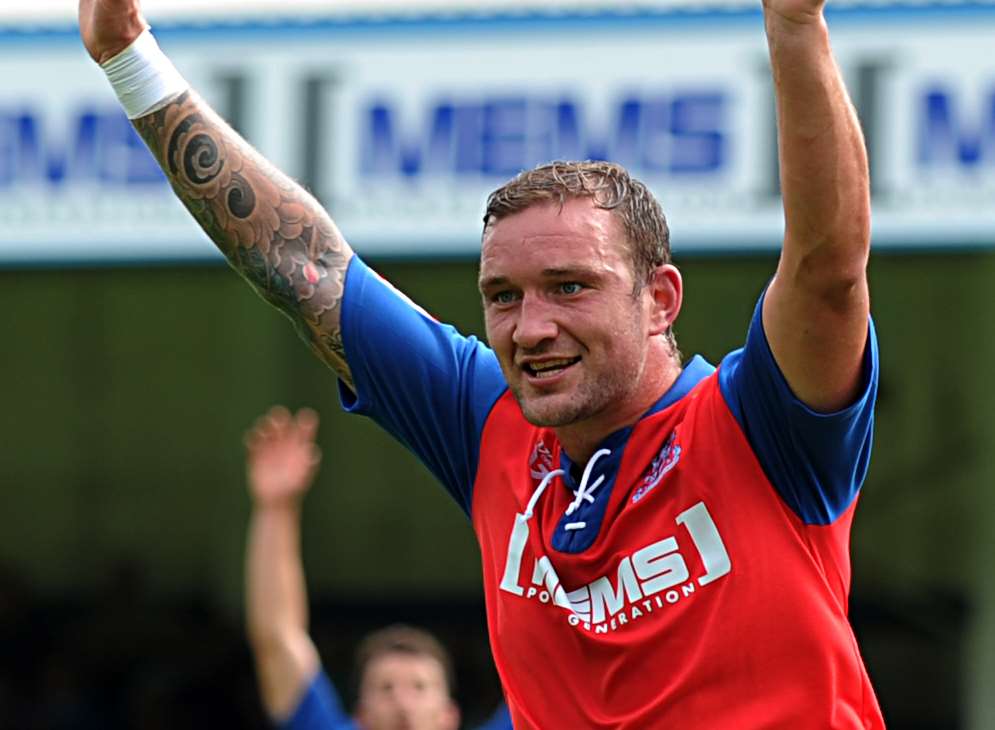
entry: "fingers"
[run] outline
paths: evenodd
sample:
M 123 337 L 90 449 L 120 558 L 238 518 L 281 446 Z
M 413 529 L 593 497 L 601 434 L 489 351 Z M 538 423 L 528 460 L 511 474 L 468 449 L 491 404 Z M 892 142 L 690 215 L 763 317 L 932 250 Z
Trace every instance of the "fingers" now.
M 289 411 L 285 408 L 281 406 L 275 406 L 264 416 L 263 435 L 270 440 L 284 440 L 293 437 L 293 420 Z
M 307 408 L 302 408 L 296 415 L 295 421 L 299 437 L 302 440 L 312 441 L 315 439 L 319 423 L 319 416 L 314 410 Z
M 93 5 L 98 5 L 106 12 L 113 13 L 136 12 L 141 12 L 141 2 L 138 0 L 89 0 L 88 4 Z
M 149 25 L 141 13 L 141 6 L 138 0 L 78 0 L 78 15 L 80 32 L 83 43 L 91 57 L 99 63 L 103 63 L 130 45 Z
M 245 445 L 250 451 L 254 451 L 264 444 L 276 441 L 293 440 L 303 443 L 308 442 L 314 442 L 319 424 L 319 416 L 313 409 L 303 408 L 294 416 L 283 406 L 274 406 L 269 411 L 254 422 L 252 427 L 244 436 Z M 320 461 L 320 452 L 315 462 Z
M 250 451 L 258 447 L 263 443 L 271 441 L 282 431 L 285 425 L 290 419 L 289 412 L 280 405 L 271 409 L 265 414 L 255 420 L 251 428 L 245 435 L 245 442 Z

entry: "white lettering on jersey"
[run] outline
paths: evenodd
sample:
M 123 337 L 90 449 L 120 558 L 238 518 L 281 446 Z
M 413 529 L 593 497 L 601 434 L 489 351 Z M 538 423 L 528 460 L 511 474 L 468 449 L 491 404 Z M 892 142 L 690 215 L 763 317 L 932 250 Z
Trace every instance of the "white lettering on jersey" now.
M 548 557 L 544 556 L 535 562 L 532 579 L 533 585 L 544 585 L 549 595 L 552 596 L 554 604 L 569 610 L 571 607 L 564 589 L 560 584 L 559 579 L 551 562 Z
M 706 507 L 702 501 L 683 512 L 676 518 L 676 522 L 685 526 L 698 550 L 706 570 L 706 574 L 697 580 L 703 586 L 729 573 L 731 569 L 731 562 L 720 535 Z
M 529 532 L 527 517 L 520 513 L 516 514 L 514 526 L 510 536 L 504 575 L 500 585 L 501 589 L 519 596 L 523 595 L 524 589 L 518 582 L 521 568 L 522 554 L 528 538 Z
M 501 589 L 521 597 L 525 592 L 524 587 L 519 584 L 523 551 L 528 539 L 529 533 L 528 519 L 522 514 L 517 514 L 510 538 L 504 575 L 500 585 Z M 570 605 L 550 560 L 544 556 L 535 562 L 531 583 L 535 586 L 544 586 L 556 605 L 569 609 Z M 537 593 L 530 588 L 531 593 L 528 598 Z
M 543 555 L 535 559 L 528 593 L 520 581 L 524 549 L 529 537 L 528 519 L 523 515 L 517 514 L 510 538 L 505 567 L 500 589 L 518 596 L 529 598 L 538 597 L 542 603 L 551 602 L 569 611 L 570 625 L 581 625 L 588 631 L 593 624 L 596 633 L 614 630 L 668 604 L 673 604 L 695 593 L 695 585 L 679 547 L 676 536 L 670 536 L 650 544 L 620 559 L 614 577 L 605 575 L 575 590 L 567 591 L 561 584 L 549 556 Z M 675 522 L 685 528 L 701 558 L 705 573 L 696 578 L 697 585 L 704 586 L 731 572 L 731 560 L 716 526 L 702 501 L 677 515 Z
M 638 576 L 645 581 L 642 585 L 643 593 L 648 596 L 666 589 L 687 580 L 689 574 L 685 561 L 678 551 L 676 538 L 670 537 L 652 544 L 634 553 L 632 558 Z
M 600 623 L 608 616 L 616 614 L 626 603 L 635 601 L 643 597 L 630 558 L 626 557 L 620 561 L 617 572 L 617 587 L 613 587 L 609 578 L 604 576 L 579 589 L 568 594 L 568 598 L 575 613 L 584 620 Z

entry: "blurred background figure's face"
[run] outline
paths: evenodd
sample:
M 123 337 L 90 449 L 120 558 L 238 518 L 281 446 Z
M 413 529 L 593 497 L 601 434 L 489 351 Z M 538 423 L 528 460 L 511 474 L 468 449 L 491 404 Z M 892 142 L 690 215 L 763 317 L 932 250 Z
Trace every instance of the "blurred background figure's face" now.
M 450 697 L 444 670 L 437 660 L 429 656 L 401 653 L 389 653 L 373 659 L 366 668 L 361 683 L 356 718 L 362 730 L 457 730 L 459 723 L 459 712 Z

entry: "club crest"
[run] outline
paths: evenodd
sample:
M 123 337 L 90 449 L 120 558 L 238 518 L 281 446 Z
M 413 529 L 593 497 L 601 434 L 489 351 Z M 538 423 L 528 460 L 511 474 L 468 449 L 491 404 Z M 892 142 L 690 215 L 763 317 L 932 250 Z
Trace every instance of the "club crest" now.
M 533 478 L 537 480 L 543 479 L 548 473 L 554 469 L 553 460 L 553 454 L 543 441 L 539 439 L 536 443 L 530 456 L 529 463 L 530 473 Z
M 681 456 L 682 448 L 676 441 L 676 430 L 670 434 L 658 455 L 655 457 L 641 483 L 632 496 L 631 502 L 635 503 L 639 501 L 658 484 L 667 473 L 676 466 Z

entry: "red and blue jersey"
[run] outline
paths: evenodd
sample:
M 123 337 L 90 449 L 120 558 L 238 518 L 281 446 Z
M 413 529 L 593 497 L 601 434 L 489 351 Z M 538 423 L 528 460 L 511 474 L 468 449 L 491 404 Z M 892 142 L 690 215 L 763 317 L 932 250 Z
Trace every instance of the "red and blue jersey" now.
M 362 730 L 346 712 L 331 681 L 323 669 L 319 668 L 288 718 L 279 724 L 280 730 Z M 507 706 L 501 704 L 483 725 L 477 726 L 475 730 L 511 730 L 512 726 Z
M 850 582 L 849 529 L 870 453 L 878 367 L 874 327 L 869 323 L 860 396 L 846 409 L 828 414 L 814 412 L 793 396 L 767 345 L 758 304 L 743 348 L 725 356 L 717 370 L 696 356 L 673 385 L 638 422 L 607 437 L 588 464 L 572 464 L 551 429 L 529 425 L 509 392 L 494 354 L 482 343 L 430 318 L 357 260 L 349 267 L 343 309 L 343 337 L 356 391 L 341 390 L 346 410 L 370 415 L 426 463 L 468 514 L 480 544 L 490 639 L 515 728 L 668 728 L 682 725 L 713 730 L 759 728 L 881 728 L 883 720 L 846 615 Z
M 303 694 L 288 717 L 277 725 L 283 730 L 358 730 L 351 717 L 345 712 L 338 694 L 328 676 L 323 669 L 319 669 L 307 686 Z

